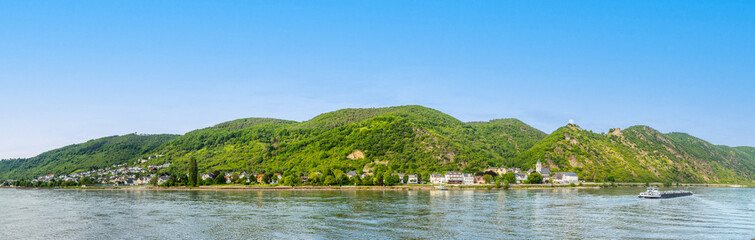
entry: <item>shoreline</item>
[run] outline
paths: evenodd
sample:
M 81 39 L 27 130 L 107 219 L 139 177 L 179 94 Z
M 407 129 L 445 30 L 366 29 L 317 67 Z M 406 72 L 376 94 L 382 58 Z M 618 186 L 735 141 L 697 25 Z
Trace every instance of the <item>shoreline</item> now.
M 128 186 L 78 187 L 60 188 L 32 187 L 10 187 L 6 186 L 0 187 L 0 189 L 23 189 L 76 190 L 93 190 L 116 191 L 438 191 L 439 189 L 432 185 L 410 185 L 388 186 L 292 186 L 270 186 L 248 185 L 215 185 L 211 186 L 202 186 L 194 188 L 182 187 Z M 445 189 L 451 191 L 478 190 L 533 190 L 556 189 L 593 189 L 608 188 L 631 187 L 645 187 L 645 183 L 617 183 L 613 186 L 594 183 L 588 183 L 581 186 L 538 184 L 521 184 L 511 185 L 508 189 L 485 185 L 443 185 Z M 670 186 L 667 188 L 688 187 L 713 187 L 736 188 L 745 188 L 751 186 L 731 184 L 684 184 L 679 186 Z M 659 187 L 666 187 L 661 184 L 654 183 L 650 186 Z

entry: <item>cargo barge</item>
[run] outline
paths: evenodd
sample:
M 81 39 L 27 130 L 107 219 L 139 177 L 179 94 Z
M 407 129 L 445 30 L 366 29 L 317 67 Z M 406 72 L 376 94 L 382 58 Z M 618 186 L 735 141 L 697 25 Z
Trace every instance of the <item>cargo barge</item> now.
M 641 198 L 657 199 L 664 198 L 672 198 L 676 197 L 689 196 L 694 194 L 690 191 L 684 191 L 680 190 L 672 191 L 658 191 L 656 188 L 652 187 L 648 187 L 647 190 L 639 194 L 638 197 Z

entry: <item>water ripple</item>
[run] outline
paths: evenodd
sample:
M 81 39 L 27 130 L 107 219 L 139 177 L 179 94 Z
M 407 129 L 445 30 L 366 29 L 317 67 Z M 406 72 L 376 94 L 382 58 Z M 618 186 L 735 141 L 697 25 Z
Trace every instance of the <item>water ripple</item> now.
M 493 191 L 380 191 L 226 192 L 100 191 L 71 191 L 0 189 L 0 231 L 5 239 L 41 239 L 45 238 L 82 239 L 188 239 L 227 238 L 253 239 L 262 238 L 307 239 L 421 239 L 436 238 L 551 239 L 555 238 L 582 239 L 749 239 L 755 237 L 755 189 L 695 188 L 695 196 L 671 199 L 651 200 L 635 198 L 640 189 L 632 188 L 611 189 L 560 189 Z

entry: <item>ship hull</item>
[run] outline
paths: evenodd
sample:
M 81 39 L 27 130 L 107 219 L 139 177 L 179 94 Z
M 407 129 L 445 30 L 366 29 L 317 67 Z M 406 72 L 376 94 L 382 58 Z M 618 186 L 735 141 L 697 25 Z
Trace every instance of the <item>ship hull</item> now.
M 663 193 L 658 196 L 639 196 L 639 198 L 655 199 L 672 198 L 687 196 L 694 195 L 690 192 L 683 192 L 679 193 Z

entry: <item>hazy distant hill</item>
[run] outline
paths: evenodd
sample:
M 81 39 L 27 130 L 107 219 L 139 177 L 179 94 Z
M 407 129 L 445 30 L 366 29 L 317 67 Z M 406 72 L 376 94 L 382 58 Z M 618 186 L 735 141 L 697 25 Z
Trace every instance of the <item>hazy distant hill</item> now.
M 682 133 L 663 134 L 647 126 L 636 126 L 603 134 L 583 130 L 575 125 L 567 125 L 550 134 L 546 134 L 516 119 L 502 119 L 485 122 L 465 123 L 439 111 L 421 106 L 402 106 L 389 108 L 345 109 L 322 114 L 303 122 L 266 118 L 251 118 L 235 120 L 190 132 L 182 136 L 166 135 L 109 137 L 51 151 L 29 159 L 0 162 L 0 178 L 34 177 L 50 173 L 58 174 L 131 161 L 149 155 L 161 154 L 166 156 L 150 163 L 172 162 L 173 171 L 185 171 L 188 159 L 193 156 L 198 159 L 201 171 L 272 171 L 290 174 L 338 169 L 342 171 L 370 171 L 376 168 L 389 169 L 395 172 L 426 173 L 460 170 L 466 172 L 475 172 L 490 166 L 506 165 L 526 169 L 532 168 L 538 159 L 555 170 L 577 172 L 582 179 L 600 181 L 644 182 L 650 181 L 717 182 L 749 182 L 755 179 L 755 148 L 718 146 Z
M 121 164 L 135 159 L 139 156 L 147 154 L 163 144 L 179 136 L 166 134 L 158 135 L 144 135 L 128 134 L 130 135 L 106 137 L 89 141 L 85 143 L 72 145 L 46 152 L 34 157 L 26 159 L 17 159 L 0 161 L 0 179 L 14 179 L 36 177 L 48 174 L 67 174 L 79 171 L 89 170 L 92 168 L 103 168 L 115 164 Z

